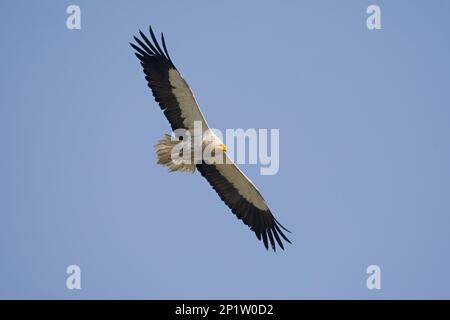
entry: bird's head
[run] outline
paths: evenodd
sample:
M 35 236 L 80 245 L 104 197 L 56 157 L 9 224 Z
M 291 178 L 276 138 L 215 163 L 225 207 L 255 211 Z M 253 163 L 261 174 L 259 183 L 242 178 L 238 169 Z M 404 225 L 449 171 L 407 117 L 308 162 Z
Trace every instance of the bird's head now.
M 226 151 L 227 153 L 227 146 L 225 144 L 221 143 L 220 143 L 216 145 L 216 149 L 217 149 L 225 153 Z
M 219 142 L 215 144 L 213 152 L 212 151 L 213 161 L 214 163 L 221 164 L 226 163 L 227 159 L 226 155 L 227 149 L 226 145 L 221 142 Z

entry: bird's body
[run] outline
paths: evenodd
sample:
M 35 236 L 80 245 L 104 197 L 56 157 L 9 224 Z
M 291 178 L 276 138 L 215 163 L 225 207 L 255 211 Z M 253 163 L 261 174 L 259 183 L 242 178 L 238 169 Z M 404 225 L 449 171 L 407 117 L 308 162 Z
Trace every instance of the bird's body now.
M 204 177 L 237 217 L 254 231 L 258 239 L 263 241 L 266 248 L 270 245 L 275 251 L 277 243 L 284 250 L 283 240 L 290 242 L 281 229 L 289 231 L 279 224 L 272 214 L 265 200 L 252 182 L 234 163 L 226 153 L 226 147 L 220 139 L 210 129 L 203 115 L 189 86 L 175 67 L 168 53 L 163 35 L 161 34 L 162 50 L 150 27 L 151 42 L 140 30 L 141 39 L 133 37 L 139 46 L 131 43 L 144 70 L 145 77 L 156 101 L 162 109 L 172 128 L 174 135 L 165 135 L 155 146 L 159 164 L 166 166 L 171 171 L 194 172 L 196 168 L 200 173 Z

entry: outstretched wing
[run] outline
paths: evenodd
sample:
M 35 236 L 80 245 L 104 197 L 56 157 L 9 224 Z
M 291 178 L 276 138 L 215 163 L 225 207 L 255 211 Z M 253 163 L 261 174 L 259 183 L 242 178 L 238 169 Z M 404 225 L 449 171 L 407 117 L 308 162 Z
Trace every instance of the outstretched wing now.
M 174 65 L 168 53 L 163 34 L 161 36 L 162 50 L 150 26 L 149 30 L 152 41 L 149 40 L 142 31 L 139 31 L 141 38 L 133 37 L 137 44 L 129 43 L 136 50 L 135 54 L 140 61 L 144 71 L 146 79 L 155 99 L 163 111 L 171 126 L 173 131 L 181 128 L 193 131 L 194 121 L 201 121 L 204 132 L 208 127 L 203 115 L 200 110 L 193 93 L 188 85 Z
M 209 183 L 235 215 L 254 231 L 258 239 L 263 241 L 267 250 L 269 242 L 273 250 L 277 250 L 275 242 L 284 250 L 282 239 L 289 243 L 291 243 L 282 230 L 289 231 L 280 224 L 272 214 L 265 201 L 255 186 L 247 176 L 233 163 L 231 159 L 227 156 L 227 160 L 222 164 L 207 164 L 205 163 L 197 164 L 197 169 L 201 174 Z

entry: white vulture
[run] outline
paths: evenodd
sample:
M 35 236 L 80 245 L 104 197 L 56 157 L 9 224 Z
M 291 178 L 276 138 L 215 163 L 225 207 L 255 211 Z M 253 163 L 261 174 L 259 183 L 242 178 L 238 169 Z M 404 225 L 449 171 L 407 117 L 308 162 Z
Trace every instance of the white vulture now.
M 181 142 L 182 138 L 176 141 L 167 135 L 155 146 L 159 163 L 168 167 L 170 171 L 183 171 L 194 172 L 196 168 L 236 216 L 241 220 L 255 233 L 257 238 L 263 242 L 266 249 L 270 246 L 276 251 L 276 243 L 284 250 L 282 239 L 291 244 L 281 229 L 290 232 L 277 221 L 271 212 L 264 199 L 253 183 L 232 161 L 226 153 L 226 147 L 211 131 L 202 113 L 190 88 L 174 65 L 168 53 L 163 34 L 161 36 L 162 50 L 150 26 L 149 30 L 152 42 L 139 30 L 141 39 L 134 37 L 136 44 L 130 43 L 143 68 L 146 79 L 156 101 L 162 110 L 170 124 L 173 131 L 184 129 L 194 136 L 194 122 L 201 123 L 202 137 L 201 143 L 203 148 L 208 144 L 213 144 L 215 150 L 223 152 L 224 162 L 211 163 L 204 160 L 197 161 L 190 164 L 182 164 L 172 161 L 171 157 L 174 146 Z

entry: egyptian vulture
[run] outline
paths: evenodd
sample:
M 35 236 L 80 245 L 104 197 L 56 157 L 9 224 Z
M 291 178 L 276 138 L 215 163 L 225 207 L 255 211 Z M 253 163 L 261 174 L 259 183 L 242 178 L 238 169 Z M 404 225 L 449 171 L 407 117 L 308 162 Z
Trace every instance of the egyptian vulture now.
M 142 31 L 138 31 L 141 38 L 133 37 L 136 43 L 130 43 L 143 69 L 146 79 L 156 101 L 159 105 L 170 124 L 173 131 L 185 130 L 191 134 L 190 138 L 195 140 L 194 123 L 201 123 L 201 144 L 203 149 L 207 145 L 213 145 L 213 154 L 221 152 L 225 160 L 213 162 L 204 160 L 188 162 L 178 161 L 172 161 L 174 147 L 179 143 L 183 143 L 182 136 L 175 139 L 168 135 L 164 136 L 155 147 L 158 159 L 158 163 L 168 167 L 170 171 L 183 171 L 194 172 L 196 168 L 236 216 L 241 220 L 255 233 L 257 238 L 263 242 L 266 249 L 270 246 L 275 252 L 277 243 L 284 250 L 282 239 L 289 243 L 290 242 L 281 229 L 290 232 L 280 224 L 274 217 L 261 194 L 251 181 L 226 154 L 226 146 L 211 131 L 202 113 L 190 88 L 173 63 L 168 53 L 163 34 L 161 34 L 161 48 L 150 26 L 149 30 L 152 42 L 148 39 Z

